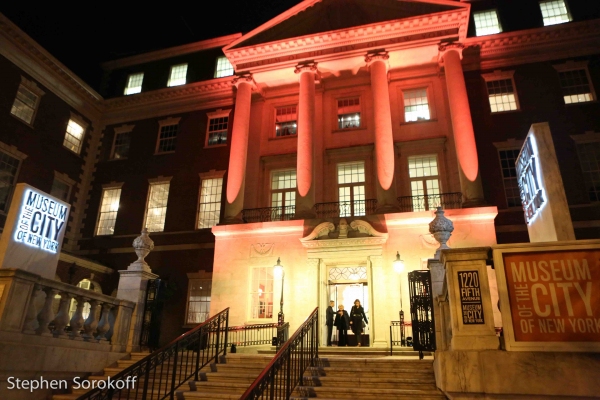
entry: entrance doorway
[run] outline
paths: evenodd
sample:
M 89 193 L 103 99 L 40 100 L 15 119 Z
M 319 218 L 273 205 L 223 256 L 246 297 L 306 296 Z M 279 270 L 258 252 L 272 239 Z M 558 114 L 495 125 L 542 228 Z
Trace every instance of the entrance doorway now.
M 340 304 L 344 306 L 344 308 L 349 314 L 354 304 L 355 300 L 359 300 L 365 311 L 366 318 L 370 321 L 370 303 L 368 287 L 367 271 L 367 267 L 331 267 L 328 272 L 329 277 L 328 284 L 328 300 L 334 301 L 334 311 L 337 311 Z M 369 325 L 366 325 L 361 336 L 361 346 L 369 346 L 370 342 Z M 348 346 L 357 346 L 357 340 L 352 331 L 348 329 Z M 333 344 L 337 344 L 337 329 L 334 328 L 332 340 Z

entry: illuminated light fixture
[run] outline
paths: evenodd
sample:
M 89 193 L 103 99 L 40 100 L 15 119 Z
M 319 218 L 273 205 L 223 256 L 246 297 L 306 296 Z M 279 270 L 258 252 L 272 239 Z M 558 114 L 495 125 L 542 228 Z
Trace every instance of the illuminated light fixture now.
M 393 265 L 394 271 L 399 274 L 403 273 L 405 269 L 405 265 L 403 260 L 401 260 L 399 253 L 397 251 L 396 260 L 394 260 Z

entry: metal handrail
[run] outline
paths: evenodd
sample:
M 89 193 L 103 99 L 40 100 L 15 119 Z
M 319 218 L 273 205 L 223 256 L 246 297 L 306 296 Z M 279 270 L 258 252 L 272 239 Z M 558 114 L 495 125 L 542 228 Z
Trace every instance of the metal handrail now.
M 168 398 L 172 400 L 175 399 L 175 390 L 194 376 L 195 381 L 199 379 L 198 372 L 210 362 L 218 363 L 220 354 L 227 355 L 227 342 L 229 307 L 222 311 L 186 333 L 177 338 L 170 343 L 127 368 L 111 377 L 112 382 L 135 382 L 135 385 L 129 384 L 120 389 L 112 387 L 94 389 L 77 398 L 77 400 L 107 400 L 115 398 L 130 398 L 143 399 L 150 398 L 160 400 Z
M 337 202 L 318 203 L 314 205 L 314 210 L 318 218 L 327 218 L 350 217 L 370 215 L 374 214 L 377 206 L 377 199 L 367 199 L 365 200 L 361 200 Z
M 274 336 L 275 338 L 278 333 L 278 329 L 279 325 L 276 323 L 268 323 L 264 324 L 257 324 L 228 327 L 229 337 L 229 343 L 240 347 L 271 344 Z
M 286 343 L 279 350 L 272 360 L 240 398 L 240 400 L 251 399 L 288 399 L 296 386 L 302 381 L 304 373 L 309 366 L 314 366 L 318 357 L 318 306 Z
M 438 207 L 442 207 L 444 209 L 458 209 L 462 208 L 462 193 L 458 192 L 453 193 L 447 193 L 423 195 L 398 197 L 400 212 L 413 212 L 434 210 Z
M 251 209 L 246 209 L 242 210 L 242 219 L 244 223 L 263 222 L 282 221 L 286 221 L 295 219 L 295 205 L 287 205 L 283 207 L 270 207 Z
M 400 321 L 391 321 L 390 328 L 390 356 L 393 355 L 393 349 L 394 345 L 402 347 L 410 347 L 412 344 L 412 337 L 407 337 L 406 332 L 406 327 L 410 327 L 412 326 L 411 322 L 406 322 L 402 320 Z

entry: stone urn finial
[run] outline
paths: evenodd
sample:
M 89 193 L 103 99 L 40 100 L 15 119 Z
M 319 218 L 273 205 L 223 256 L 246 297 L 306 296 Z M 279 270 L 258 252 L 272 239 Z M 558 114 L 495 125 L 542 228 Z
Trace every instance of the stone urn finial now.
M 440 247 L 436 251 L 434 258 L 439 260 L 441 250 L 445 249 L 449 249 L 447 242 L 450 238 L 454 228 L 452 221 L 444 216 L 444 211 L 441 207 L 437 207 L 437 210 L 435 211 L 436 217 L 430 222 L 429 227 L 429 231 L 434 237 L 439 244 L 440 242 Z
M 144 260 L 147 255 L 154 249 L 154 243 L 150 237 L 149 237 L 147 228 L 142 228 L 141 235 L 135 238 L 133 242 L 133 247 L 138 258 L 135 262 L 131 264 L 130 268 L 132 270 L 131 266 L 138 266 L 132 269 L 139 269 L 149 270 L 148 264 Z

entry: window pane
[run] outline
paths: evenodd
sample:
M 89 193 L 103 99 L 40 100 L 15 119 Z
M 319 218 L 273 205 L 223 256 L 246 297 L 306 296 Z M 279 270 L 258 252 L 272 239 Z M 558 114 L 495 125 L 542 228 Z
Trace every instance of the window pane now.
M 115 188 L 113 189 L 104 189 L 103 191 L 100 209 L 97 229 L 96 234 L 99 235 L 113 235 L 120 201 L 121 188 Z
M 581 166 L 585 181 L 587 191 L 590 201 L 596 202 L 600 200 L 600 142 L 596 142 L 592 143 L 579 144 L 577 145 Z
M 80 153 L 84 130 L 82 126 L 72 120 L 69 120 L 66 131 L 64 140 L 63 145 L 70 150 L 78 154 Z
M 515 94 L 511 79 L 502 79 L 500 80 L 488 81 L 487 84 L 490 106 L 492 112 L 500 112 L 513 110 L 517 109 Z
M 438 174 L 437 159 L 435 155 L 430 155 L 426 156 L 421 156 L 409 157 L 409 177 L 411 178 L 420 177 L 437 176 Z
M 289 106 L 287 107 L 280 107 L 276 109 L 275 121 L 276 123 L 276 137 L 286 136 L 297 135 L 297 110 L 296 106 Z
M 338 129 L 356 128 L 360 127 L 360 100 L 357 96 L 357 98 L 342 99 L 338 100 Z
M 403 91 L 404 97 L 405 119 L 406 122 L 425 120 L 430 120 L 430 113 L 428 105 L 427 93 L 427 89 L 417 89 L 415 90 L 409 90 Z
M 593 101 L 593 97 L 591 91 L 591 87 L 585 69 L 580 69 L 578 70 L 574 70 L 559 72 L 559 77 L 565 103 L 568 104 Z
M 146 227 L 149 232 L 160 232 L 164 230 L 165 219 L 166 215 L 170 183 L 157 183 L 151 184 L 146 213 Z
M 129 95 L 141 92 L 144 73 L 138 73 L 130 75 L 129 74 L 127 85 L 124 93 L 125 95 Z
M 30 125 L 32 123 L 33 117 L 37 104 L 38 96 L 24 86 L 20 85 L 17 92 L 14 102 L 11 109 L 11 114 L 12 114 Z
M 222 56 L 217 59 L 217 64 L 215 74 L 215 78 L 230 76 L 234 74 L 234 70 L 232 65 L 226 57 Z
M 210 280 L 198 279 L 190 279 L 189 283 L 188 298 L 188 314 L 186 319 L 186 323 L 191 324 L 198 324 L 203 322 L 208 318 L 210 310 L 212 283 Z
M 264 267 L 262 268 L 254 268 L 252 273 L 251 300 L 251 307 L 252 319 L 273 318 L 273 267 Z
M 476 29 L 476 35 L 478 36 L 494 34 L 499 33 L 502 31 L 500 27 L 496 10 L 489 10 L 491 11 L 474 12 L 474 18 Z
M 208 139 L 208 146 L 221 144 L 225 144 L 227 142 L 228 122 L 228 116 L 222 116 L 224 117 L 212 118 L 209 120 Z
M 198 222 L 198 229 L 209 228 L 217 224 L 220 219 L 221 203 L 221 199 L 223 182 L 222 178 L 214 178 L 210 179 L 203 179 L 202 182 L 200 194 L 200 198 Z
M 504 188 L 508 207 L 516 207 L 521 206 L 521 201 L 520 192 L 518 186 L 516 167 L 516 161 L 520 152 L 520 149 L 509 149 L 507 150 L 500 150 L 498 151 L 503 179 Z
M 66 183 L 55 178 L 53 182 L 53 183 L 50 194 L 55 197 L 66 202 L 68 202 L 68 196 L 70 191 L 70 187 L 71 186 Z
M 124 132 L 122 133 L 117 133 L 115 139 L 113 151 L 112 155 L 112 159 L 116 159 L 127 158 L 128 156 L 131 139 L 131 132 Z
M 545 26 L 563 23 L 571 21 L 564 1 L 565 0 L 554 0 L 550 1 L 540 1 L 540 8 L 542 13 L 544 25 Z
M 278 219 L 288 220 L 293 218 L 295 211 L 295 202 L 297 179 L 296 170 L 285 170 L 283 171 L 273 171 L 271 177 L 271 207 L 279 207 L 282 209 L 273 211 L 273 218 Z
M 284 171 L 273 171 L 272 176 L 271 185 L 271 189 L 274 190 L 283 189 L 296 188 L 296 170 L 286 170 Z
M 360 162 L 356 163 L 338 164 L 338 183 L 341 184 L 354 183 L 365 182 L 365 175 L 364 162 Z
M 175 151 L 176 143 L 176 138 L 178 131 L 178 123 L 173 125 L 167 125 L 161 126 L 159 136 L 158 153 L 166 152 Z
M 186 80 L 187 70 L 188 64 L 181 64 L 171 67 L 170 76 L 168 83 L 169 87 L 175 86 L 182 85 L 186 84 Z

